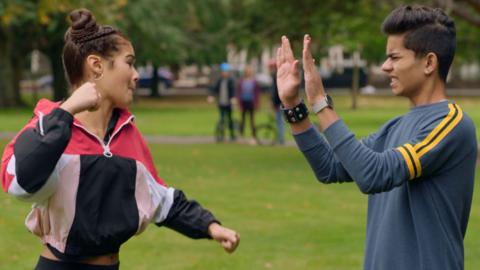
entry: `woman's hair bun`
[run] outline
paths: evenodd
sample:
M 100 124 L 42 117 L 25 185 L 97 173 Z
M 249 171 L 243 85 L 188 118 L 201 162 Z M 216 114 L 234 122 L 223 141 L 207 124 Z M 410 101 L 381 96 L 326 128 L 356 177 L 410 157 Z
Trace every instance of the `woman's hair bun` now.
M 98 34 L 100 28 L 97 24 L 95 18 L 89 10 L 85 9 L 76 9 L 70 13 L 70 18 L 72 23 L 71 28 L 68 34 L 70 34 L 65 38 L 69 38 L 75 43 L 80 44 L 92 39 L 95 39 Z

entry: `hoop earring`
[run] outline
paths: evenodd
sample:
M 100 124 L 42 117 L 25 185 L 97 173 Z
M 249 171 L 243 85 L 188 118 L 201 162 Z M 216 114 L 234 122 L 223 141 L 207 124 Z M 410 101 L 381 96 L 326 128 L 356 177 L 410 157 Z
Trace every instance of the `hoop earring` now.
M 98 81 L 103 77 L 103 73 L 101 73 L 100 76 L 97 77 L 93 79 L 94 81 Z

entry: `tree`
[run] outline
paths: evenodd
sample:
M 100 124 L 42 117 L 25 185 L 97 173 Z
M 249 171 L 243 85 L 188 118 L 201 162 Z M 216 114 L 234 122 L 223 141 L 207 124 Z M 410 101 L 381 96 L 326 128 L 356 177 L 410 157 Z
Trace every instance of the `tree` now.
M 458 17 L 463 19 L 476 27 L 480 27 L 480 1 L 478 0 L 436 0 L 436 2 L 439 6 L 443 8 L 449 13 L 451 13 Z
M 227 12 L 229 5 L 229 1 L 208 0 L 201 1 L 143 0 L 127 3 L 121 12 L 123 20 L 119 21 L 119 26 L 126 31 L 136 49 L 137 61 L 142 64 L 153 64 L 153 79 L 157 78 L 156 70 L 158 66 L 167 65 L 175 69 L 182 64 L 190 64 L 207 65 L 224 61 L 226 57 L 226 47 L 229 35 L 229 20 Z M 158 93 L 156 88 L 157 84 L 154 79 L 151 94 L 155 97 Z
M 35 6 L 35 1 L 28 0 L 14 1 L 5 1 L 0 4 L 0 13 L 1 17 L 0 28 L 0 36 L 3 36 L 0 40 L 0 60 L 2 63 L 2 67 L 0 70 L 0 77 L 2 82 L 0 85 L 2 89 L 0 96 L 0 106 L 15 106 L 23 104 L 20 97 L 20 82 L 23 73 L 26 55 L 32 50 L 36 34 L 35 27 L 35 16 L 31 11 Z
M 34 49 L 38 49 L 49 57 L 53 74 L 54 100 L 60 100 L 66 97 L 68 93 L 68 88 L 65 78 L 61 58 L 63 46 L 63 36 L 68 26 L 67 16 L 69 12 L 76 8 L 83 7 L 91 8 L 97 18 L 112 22 L 114 18 L 111 14 L 120 6 L 124 5 L 124 1 L 120 0 L 101 1 L 87 0 L 76 1 L 70 0 L 4 0 L 0 5 L 0 13 L 1 17 L 0 26 L 0 60 L 1 64 L 0 73 L 1 83 L 0 106 L 15 106 L 21 104 L 20 91 L 20 81 L 23 76 L 28 54 Z

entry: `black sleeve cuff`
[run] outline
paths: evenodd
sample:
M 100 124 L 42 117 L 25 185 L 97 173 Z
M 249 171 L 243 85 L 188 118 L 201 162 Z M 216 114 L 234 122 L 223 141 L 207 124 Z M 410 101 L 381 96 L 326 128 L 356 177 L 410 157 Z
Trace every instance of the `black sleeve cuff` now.
M 186 236 L 194 239 L 211 238 L 211 237 L 208 233 L 208 228 L 210 224 L 215 223 L 221 224 L 213 215 L 211 212 L 201 207 L 199 203 L 193 200 L 188 200 L 185 195 L 181 190 L 175 190 L 174 195 L 174 201 L 167 217 L 163 222 L 155 224 L 159 226 L 164 226 L 174 230 Z

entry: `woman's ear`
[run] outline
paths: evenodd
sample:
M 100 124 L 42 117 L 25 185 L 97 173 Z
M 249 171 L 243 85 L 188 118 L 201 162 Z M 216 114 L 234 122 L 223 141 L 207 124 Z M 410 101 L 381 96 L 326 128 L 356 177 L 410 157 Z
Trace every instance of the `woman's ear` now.
M 425 66 L 424 71 L 425 75 L 429 76 L 435 72 L 437 69 L 438 71 L 438 59 L 436 54 L 431 52 L 427 54 L 424 59 L 425 59 Z
M 97 55 L 91 54 L 92 55 L 88 55 L 86 60 L 87 70 L 87 74 L 94 79 L 99 77 L 103 75 L 103 66 L 101 57 Z

